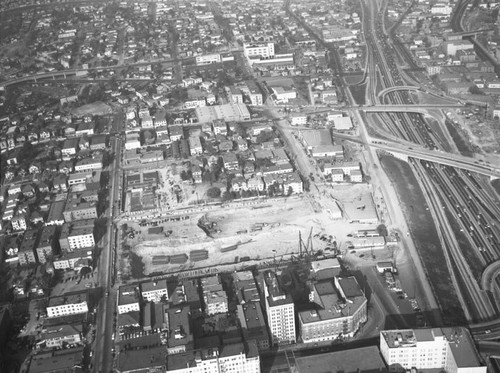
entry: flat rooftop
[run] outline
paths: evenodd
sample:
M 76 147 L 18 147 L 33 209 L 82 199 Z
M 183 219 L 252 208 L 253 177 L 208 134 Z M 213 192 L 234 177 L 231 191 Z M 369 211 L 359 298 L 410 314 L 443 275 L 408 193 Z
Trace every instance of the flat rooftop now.
M 161 280 L 145 282 L 141 284 L 141 289 L 143 293 L 146 292 L 162 290 L 167 289 L 167 282 L 166 278 Z
M 149 368 L 158 367 L 164 367 L 166 363 L 167 354 L 165 346 L 160 346 L 152 348 L 135 350 L 122 350 L 118 356 L 118 371 L 134 371 L 143 369 L 146 370 Z
M 125 305 L 139 302 L 138 290 L 137 286 L 133 285 L 126 285 L 119 288 L 118 305 Z
M 267 298 L 270 307 L 286 305 L 287 304 L 293 304 L 293 301 L 290 295 L 286 294 L 282 289 L 280 285 L 276 274 L 272 271 L 266 271 L 264 274 L 264 279 L 265 285 L 268 291 L 269 296 Z
M 449 346 L 455 359 L 456 365 L 460 368 L 481 366 L 477 350 L 476 350 L 474 342 L 468 330 L 462 327 L 454 328 L 441 328 L 441 331 L 449 342 Z
M 295 359 L 297 369 L 299 373 L 325 373 L 329 372 L 358 373 L 374 373 L 378 372 L 383 373 L 389 372 L 381 356 L 377 347 L 372 346 L 336 352 L 326 353 L 305 357 L 300 357 Z
M 54 307 L 67 304 L 78 304 L 80 303 L 87 302 L 87 292 L 81 292 L 77 293 L 71 293 L 65 294 L 61 296 L 55 297 L 50 298 L 49 300 L 48 307 Z
M 166 363 L 167 367 L 167 371 L 179 370 L 197 366 L 196 360 L 206 360 L 217 359 L 218 353 L 218 348 L 210 348 L 208 349 L 202 349 L 190 351 L 183 353 L 167 355 Z
M 67 373 L 71 373 L 75 372 L 74 367 L 81 364 L 83 352 L 83 348 L 74 349 L 70 350 L 69 349 L 69 353 L 62 354 L 58 354 L 54 353 L 51 357 L 33 357 L 30 364 L 29 373 L 44 373 L 48 372 Z
M 443 338 L 448 341 L 448 345 L 454 357 L 457 367 L 461 368 L 470 367 L 477 367 L 481 366 L 480 360 L 472 338 L 468 330 L 462 327 L 452 327 L 448 328 L 436 328 L 420 329 L 390 330 L 381 332 L 381 338 L 384 338 L 389 348 L 416 348 L 418 343 L 432 342 Z

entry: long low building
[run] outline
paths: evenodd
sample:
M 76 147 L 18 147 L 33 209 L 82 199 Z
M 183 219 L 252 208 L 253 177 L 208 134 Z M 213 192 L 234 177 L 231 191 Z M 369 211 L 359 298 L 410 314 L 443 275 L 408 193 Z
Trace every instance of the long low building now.
M 201 372 L 208 373 L 231 372 L 238 373 L 242 372 L 253 373 L 260 373 L 260 359 L 255 342 L 253 341 L 247 344 L 239 343 L 225 345 L 222 347 L 215 347 L 207 349 L 201 349 L 189 351 L 183 353 L 169 354 L 163 346 L 139 350 L 125 350 L 120 353 L 116 370 L 120 373 L 142 373 L 156 371 L 161 372 L 190 373 Z
M 65 316 L 86 313 L 88 312 L 87 292 L 81 292 L 79 293 L 66 294 L 64 295 L 50 298 L 49 303 L 47 307 L 47 314 L 48 318 Z
M 199 123 L 206 123 L 221 119 L 227 121 L 241 121 L 250 119 L 250 114 L 245 104 L 238 103 L 236 104 L 230 103 L 228 104 L 199 107 L 195 109 L 195 113 Z

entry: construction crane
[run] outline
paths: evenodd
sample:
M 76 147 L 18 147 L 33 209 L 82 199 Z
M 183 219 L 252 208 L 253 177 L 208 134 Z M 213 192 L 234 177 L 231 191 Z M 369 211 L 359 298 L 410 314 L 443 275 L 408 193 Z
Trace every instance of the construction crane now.
M 312 238 L 312 232 L 313 228 L 311 227 L 308 238 L 307 239 L 307 243 L 304 243 L 303 239 L 302 238 L 301 231 L 299 231 L 299 258 L 305 258 L 309 260 L 314 254 Z

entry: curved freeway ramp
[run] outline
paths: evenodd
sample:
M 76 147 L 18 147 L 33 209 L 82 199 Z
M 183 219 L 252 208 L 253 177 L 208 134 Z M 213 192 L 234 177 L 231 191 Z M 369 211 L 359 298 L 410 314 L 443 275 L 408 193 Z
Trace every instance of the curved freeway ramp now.
M 500 277 L 499 279 L 500 273 L 500 260 L 492 263 L 487 267 L 485 268 L 481 277 L 481 288 L 486 291 L 490 291 L 493 295 L 494 298 L 497 304 L 500 305 L 500 289 L 499 285 Z

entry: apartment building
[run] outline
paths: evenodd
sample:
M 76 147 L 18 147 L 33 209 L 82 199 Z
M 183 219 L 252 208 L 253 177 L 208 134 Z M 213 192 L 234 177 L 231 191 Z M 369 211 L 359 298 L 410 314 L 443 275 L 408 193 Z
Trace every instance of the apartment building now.
M 161 280 L 146 282 L 141 284 L 141 292 L 143 300 L 149 302 L 153 302 L 157 303 L 161 301 L 162 297 L 165 297 L 165 301 L 169 299 L 169 297 L 166 279 Z
M 89 219 L 93 219 L 97 218 L 97 211 L 95 202 L 88 202 L 84 201 L 75 195 L 69 197 L 63 214 L 65 222 L 71 222 L 81 220 Z
M 290 295 L 285 293 L 282 289 L 278 281 L 277 275 L 272 271 L 266 271 L 264 274 L 263 284 L 268 325 L 270 330 L 272 345 L 283 345 L 296 343 L 295 316 L 295 310 L 293 301 Z
M 118 299 L 117 303 L 118 314 L 122 314 L 127 313 L 133 311 L 140 311 L 139 294 L 139 288 L 134 285 L 124 285 L 119 288 Z
M 86 313 L 88 312 L 88 308 L 87 293 L 85 292 L 80 293 L 64 294 L 65 295 L 50 298 L 47 308 L 47 316 L 51 318 L 72 315 Z
M 55 250 L 57 237 L 56 238 L 57 230 L 55 226 L 51 225 L 52 226 L 47 226 L 43 227 L 41 233 L 39 241 L 36 250 L 37 255 L 39 263 L 46 263 L 48 259 L 50 259 L 53 255 Z
M 212 276 L 210 277 L 206 277 L 201 279 L 201 285 L 202 287 L 203 297 L 205 304 L 205 312 L 209 315 L 228 312 L 228 299 L 227 295 L 223 289 L 220 281 L 219 276 Z
M 95 246 L 94 231 L 94 219 L 89 219 L 87 220 L 83 220 L 72 223 L 65 223 L 62 228 L 61 234 L 59 239 L 59 243 L 62 251 L 67 252 L 71 252 L 78 249 L 94 247 Z
M 24 265 L 34 264 L 37 262 L 35 253 L 35 249 L 37 241 L 37 235 L 38 231 L 35 229 L 30 229 L 25 232 L 21 244 L 19 248 L 18 255 L 19 264 L 23 266 Z

